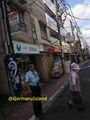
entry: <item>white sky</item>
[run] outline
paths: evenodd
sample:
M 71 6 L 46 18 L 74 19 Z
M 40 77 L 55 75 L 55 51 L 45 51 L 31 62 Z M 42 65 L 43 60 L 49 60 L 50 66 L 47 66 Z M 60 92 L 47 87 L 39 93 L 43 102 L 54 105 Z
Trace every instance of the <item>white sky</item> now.
M 74 16 L 84 19 L 90 19 L 90 0 L 83 0 L 85 1 L 82 0 L 82 3 L 76 4 L 76 5 L 72 7 L 72 9 Z M 78 25 L 80 26 L 81 32 L 82 32 L 85 39 L 88 43 L 90 46 L 90 20 L 77 20 Z

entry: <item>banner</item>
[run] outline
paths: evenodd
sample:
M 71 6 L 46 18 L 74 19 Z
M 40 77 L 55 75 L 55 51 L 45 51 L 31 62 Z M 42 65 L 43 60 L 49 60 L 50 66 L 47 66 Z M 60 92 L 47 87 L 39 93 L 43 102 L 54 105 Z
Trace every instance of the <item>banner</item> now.
M 20 82 L 20 80 L 18 68 L 16 57 L 16 55 L 14 54 L 9 54 L 11 55 L 7 55 L 5 59 L 5 63 L 7 68 L 9 72 L 9 76 L 11 79 L 13 86 L 14 90 L 16 93 L 17 94 L 21 91 L 20 88 L 21 90 L 20 85 L 21 87 Z

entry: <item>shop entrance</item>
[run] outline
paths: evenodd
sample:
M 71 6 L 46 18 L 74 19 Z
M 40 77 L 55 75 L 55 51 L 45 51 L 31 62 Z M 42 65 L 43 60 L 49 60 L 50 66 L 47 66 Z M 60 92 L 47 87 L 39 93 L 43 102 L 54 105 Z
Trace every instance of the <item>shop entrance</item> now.
M 25 76 L 26 71 L 27 73 L 28 67 L 27 69 L 28 64 L 34 64 L 35 68 L 35 69 L 38 73 L 40 77 L 40 81 L 42 78 L 41 69 L 40 68 L 40 64 L 39 55 L 23 55 L 17 54 L 17 59 L 19 68 L 22 72 L 20 73 L 23 73 Z

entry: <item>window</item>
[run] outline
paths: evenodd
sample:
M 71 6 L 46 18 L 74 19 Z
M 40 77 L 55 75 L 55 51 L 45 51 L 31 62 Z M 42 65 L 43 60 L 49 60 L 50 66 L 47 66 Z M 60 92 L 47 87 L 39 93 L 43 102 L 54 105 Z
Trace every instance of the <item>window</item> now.
M 46 31 L 46 27 L 43 23 L 39 22 L 41 35 L 41 38 L 47 40 L 48 39 Z
M 32 36 L 33 40 L 38 40 L 37 39 L 36 28 L 35 27 L 34 20 L 35 19 L 31 18 L 31 26 Z M 34 42 L 35 42 L 36 41 L 34 41 Z

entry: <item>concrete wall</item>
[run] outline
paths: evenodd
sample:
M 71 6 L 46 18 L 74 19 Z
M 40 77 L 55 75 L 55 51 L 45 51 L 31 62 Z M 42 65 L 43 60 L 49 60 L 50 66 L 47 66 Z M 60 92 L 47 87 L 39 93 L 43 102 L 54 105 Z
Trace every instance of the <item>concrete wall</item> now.
M 7 79 L 6 70 L 5 70 L 4 57 L 5 57 L 5 52 L 7 51 L 4 48 L 5 47 L 5 34 L 4 34 L 4 29 L 3 30 L 2 19 L 1 19 L 1 11 L 0 11 L 0 95 L 5 95 L 9 93 L 8 81 L 7 81 L 8 79 Z M 0 9 L 1 10 L 1 9 Z
M 44 10 L 45 12 L 43 1 L 41 0 L 36 0 L 35 3 L 30 6 L 30 10 L 31 14 L 32 14 L 37 18 L 38 18 L 39 21 L 41 21 L 46 24 L 45 14 Z M 28 0 L 28 3 L 31 4 L 32 2 L 31 0 L 31 2 Z
M 31 25 L 32 21 L 30 20 L 32 20 L 30 14 L 26 12 L 24 14 L 24 18 L 26 26 L 27 39 L 28 42 L 33 43 L 34 42 L 32 38 L 32 34 Z
M 3 44 L 3 40 L 4 41 L 2 37 L 2 27 L 0 30 L 0 95 L 3 95 L 1 94 L 5 95 L 9 93 L 9 89 L 8 84 L 6 72 L 5 70 L 4 57 L 5 55 L 4 50 L 3 46 L 4 48 Z M 1 23 L 1 22 L 0 21 L 0 23 Z
M 3 56 L 0 55 L 0 95 L 5 95 L 9 94 L 8 80 L 7 77 L 5 69 L 5 66 L 3 60 L 4 59 Z

